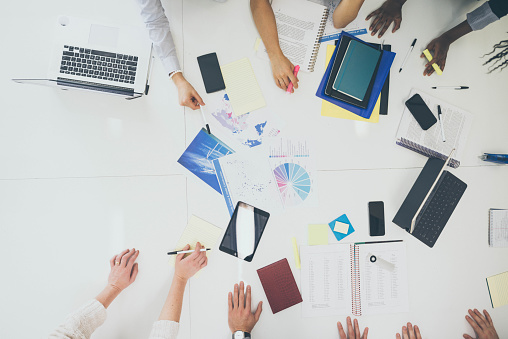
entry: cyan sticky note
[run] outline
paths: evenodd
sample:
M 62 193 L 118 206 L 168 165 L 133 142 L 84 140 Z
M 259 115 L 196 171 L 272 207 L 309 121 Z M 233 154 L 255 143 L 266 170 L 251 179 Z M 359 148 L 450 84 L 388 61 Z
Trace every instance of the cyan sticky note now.
M 351 223 L 345 214 L 342 215 L 328 224 L 334 235 L 338 241 L 339 241 L 346 237 L 355 231 Z M 337 232 L 335 230 L 335 223 L 337 222 L 338 222 L 350 225 L 348 230 L 347 233 L 343 233 Z

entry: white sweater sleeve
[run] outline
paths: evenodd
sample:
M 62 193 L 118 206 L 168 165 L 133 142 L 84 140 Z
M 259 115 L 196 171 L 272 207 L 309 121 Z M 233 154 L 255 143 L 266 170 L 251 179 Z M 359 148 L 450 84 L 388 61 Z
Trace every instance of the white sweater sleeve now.
M 49 338 L 58 338 L 81 339 L 88 339 L 95 330 L 104 323 L 106 316 L 106 310 L 102 304 L 94 299 L 84 305 L 76 311 L 68 316 L 66 320 L 53 331 L 49 336 Z
M 178 333 L 179 327 L 179 323 L 174 321 L 166 320 L 159 320 L 153 324 L 149 339 L 176 339 Z

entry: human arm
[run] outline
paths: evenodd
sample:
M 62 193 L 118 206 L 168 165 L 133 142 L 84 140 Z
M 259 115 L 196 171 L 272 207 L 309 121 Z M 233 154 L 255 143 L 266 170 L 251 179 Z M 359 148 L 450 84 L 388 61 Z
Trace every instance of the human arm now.
M 169 292 L 158 319 L 154 324 L 149 339 L 165 339 L 176 338 L 178 331 L 185 289 L 187 282 L 193 275 L 206 266 L 208 261 L 205 252 L 200 251 L 203 247 L 198 241 L 194 252 L 184 258 L 185 254 L 178 254 L 175 261 L 175 271 Z M 190 250 L 190 245 L 187 244 L 182 250 Z
M 250 333 L 259 319 L 262 311 L 262 302 L 260 301 L 255 312 L 252 314 L 251 307 L 251 285 L 247 286 L 246 292 L 244 292 L 244 283 L 242 280 L 239 285 L 235 284 L 233 293 L 229 292 L 228 297 L 228 324 L 230 329 L 233 334 L 237 331 L 241 331 Z
M 394 25 L 392 31 L 393 34 L 395 32 L 400 28 L 402 19 L 402 6 L 408 0 L 386 0 L 378 9 L 372 12 L 367 16 L 365 20 L 369 20 L 370 18 L 374 18 L 374 19 L 368 29 L 372 31 L 371 34 L 373 37 L 379 31 L 378 38 L 381 38 L 393 21 Z
M 333 23 L 335 28 L 338 29 L 346 27 L 350 23 L 356 18 L 360 9 L 364 2 L 364 0 L 342 0 L 337 6 L 333 14 Z
M 413 326 L 409 321 L 406 326 L 408 327 L 404 326 L 402 328 L 402 335 L 398 333 L 396 335 L 396 339 L 422 339 L 419 329 L 420 328 L 416 325 Z
M 491 318 L 489 313 L 484 309 L 484 316 L 476 309 L 474 311 L 469 308 L 468 312 L 470 316 L 466 315 L 465 317 L 468 323 L 470 324 L 474 331 L 477 339 L 500 339 L 494 327 L 493 322 Z M 474 339 L 467 334 L 465 334 L 462 336 L 466 339 Z
M 134 249 L 130 250 L 126 250 L 110 259 L 110 266 L 111 270 L 108 279 L 108 285 L 98 294 L 96 298 L 88 302 L 67 317 L 65 321 L 54 330 L 49 336 L 49 338 L 77 338 L 82 339 L 89 338 L 96 329 L 103 324 L 106 318 L 106 309 L 117 296 L 135 280 L 138 272 L 138 266 L 135 261 L 140 252 Z
M 363 334 L 359 334 L 361 333 L 359 326 L 358 320 L 356 318 L 354 321 L 354 328 L 351 319 L 348 315 L 347 320 L 347 335 L 344 330 L 343 326 L 340 321 L 337 324 L 340 339 L 367 339 L 368 331 L 368 327 L 364 328 Z
M 250 6 L 255 24 L 267 51 L 271 64 L 273 77 L 276 84 L 281 89 L 286 90 L 291 81 L 293 84 L 293 88 L 298 88 L 298 78 L 293 74 L 294 66 L 284 55 L 280 47 L 275 17 L 273 10 L 268 0 L 250 0 Z
M 179 104 L 190 108 L 194 110 L 198 109 L 200 105 L 204 105 L 204 102 L 192 85 L 187 81 L 181 72 L 181 68 L 178 59 L 176 49 L 169 25 L 169 22 L 166 16 L 160 0 L 136 0 L 141 10 L 141 16 L 147 29 L 155 51 L 159 57 L 167 73 L 173 81 L 178 90 Z

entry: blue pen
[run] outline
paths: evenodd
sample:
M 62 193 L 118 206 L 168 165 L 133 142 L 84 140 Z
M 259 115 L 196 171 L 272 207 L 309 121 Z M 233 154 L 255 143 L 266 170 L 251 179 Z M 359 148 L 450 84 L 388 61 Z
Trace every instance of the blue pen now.
M 494 154 L 484 153 L 484 154 L 480 156 L 480 159 L 485 161 L 502 164 L 508 164 L 508 154 Z

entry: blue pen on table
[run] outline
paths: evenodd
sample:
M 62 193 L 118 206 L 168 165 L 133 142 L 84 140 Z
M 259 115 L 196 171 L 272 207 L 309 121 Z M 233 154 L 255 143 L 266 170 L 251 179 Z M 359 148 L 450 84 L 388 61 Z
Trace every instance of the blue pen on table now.
M 508 154 L 496 154 L 484 153 L 484 154 L 480 156 L 480 158 L 481 160 L 495 163 L 504 164 L 508 164 Z

